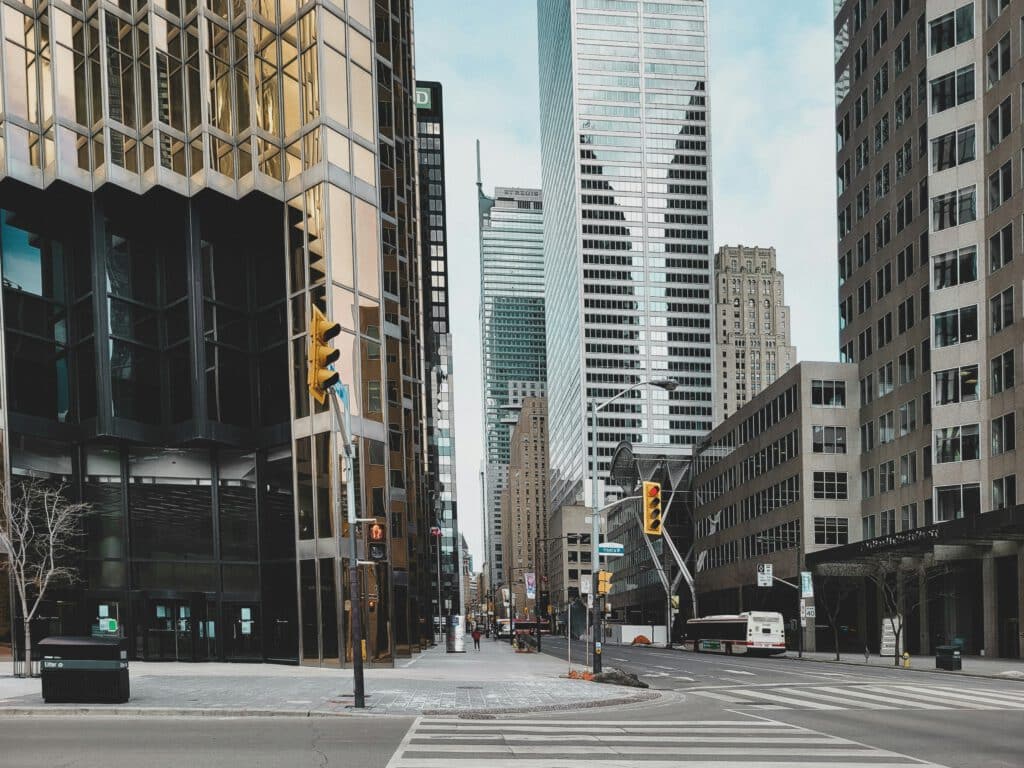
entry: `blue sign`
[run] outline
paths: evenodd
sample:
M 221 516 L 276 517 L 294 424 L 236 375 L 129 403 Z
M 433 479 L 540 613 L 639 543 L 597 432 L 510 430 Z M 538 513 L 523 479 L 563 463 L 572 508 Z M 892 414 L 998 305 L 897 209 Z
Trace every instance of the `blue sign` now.
M 624 555 L 624 545 L 616 542 L 602 542 L 598 544 L 598 555 L 606 557 L 616 557 Z

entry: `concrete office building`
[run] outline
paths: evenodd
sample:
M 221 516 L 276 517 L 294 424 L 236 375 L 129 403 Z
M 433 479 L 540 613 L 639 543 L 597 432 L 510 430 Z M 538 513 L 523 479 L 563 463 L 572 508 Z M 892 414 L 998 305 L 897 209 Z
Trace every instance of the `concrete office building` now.
M 542 398 L 527 397 L 522 403 L 517 423 L 510 436 L 510 459 L 507 483 L 502 495 L 502 507 L 504 570 L 506 582 L 516 594 L 516 605 L 520 615 L 534 615 L 536 611 L 547 612 L 542 598 L 540 556 L 543 539 L 547 539 L 548 482 L 547 443 L 548 439 L 546 401 Z M 533 598 L 527 598 L 527 574 L 532 574 L 535 588 Z
M 529 396 L 544 397 L 546 376 L 544 274 L 542 246 L 543 206 L 541 190 L 497 187 L 493 198 L 484 194 L 478 168 L 478 189 L 480 240 L 480 317 L 484 408 L 483 421 L 485 435 L 484 510 L 485 551 L 491 586 L 506 582 L 501 497 L 507 485 L 510 456 L 509 442 L 523 398 Z
M 636 444 L 691 446 L 711 428 L 716 373 L 712 365 L 711 173 L 707 57 L 707 7 L 702 0 L 649 3 L 593 4 L 567 0 L 538 0 L 542 181 L 545 193 L 544 243 L 548 318 L 548 387 L 553 505 L 591 503 L 589 402 L 606 398 L 641 380 L 671 377 L 680 383 L 674 392 L 641 388 L 601 413 L 598 422 L 599 477 L 606 476 L 612 452 L 621 439 Z
M 775 576 L 796 583 L 806 554 L 830 546 L 846 544 L 860 540 L 860 446 L 856 406 L 857 368 L 854 364 L 800 362 L 716 427 L 697 447 L 693 468 L 696 571 L 699 613 L 703 615 L 734 613 L 745 610 L 779 610 L 788 619 L 798 618 L 797 592 L 784 584 L 762 589 L 756 586 L 756 564 L 773 563 Z M 805 648 L 815 648 L 813 628 L 805 632 Z
M 796 363 L 796 349 L 790 342 L 790 308 L 785 304 L 783 274 L 777 269 L 775 249 L 741 246 L 721 247 L 715 257 L 717 362 L 720 385 L 716 409 L 716 424 L 727 417 Z
M 423 331 L 425 362 L 426 428 L 427 488 L 430 524 L 440 527 L 442 534 L 429 540 L 431 562 L 438 563 L 436 547 L 440 547 L 440 573 L 434 568 L 431 587 L 432 615 L 438 616 L 437 600 L 441 599 L 440 614 L 460 613 L 462 575 L 460 537 L 457 512 L 454 389 L 454 379 L 449 295 L 443 94 L 441 83 L 416 81 L 416 109 L 419 171 L 420 239 L 423 297 Z
M 556 624 L 563 628 L 569 619 L 567 608 L 572 603 L 574 613 L 572 624 L 574 634 L 579 634 L 586 622 L 584 608 L 586 599 L 581 593 L 581 578 L 591 578 L 592 566 L 591 523 L 587 521 L 589 509 L 583 506 L 564 505 L 552 511 L 548 521 L 548 541 L 546 549 L 545 572 L 550 602 Z
M 861 436 L 862 538 L 895 537 L 892 550 L 917 563 L 940 562 L 951 571 L 944 582 L 920 600 L 928 615 L 913 611 L 910 651 L 928 653 L 937 642 L 959 642 L 967 653 L 984 650 L 990 655 L 1018 655 L 1024 600 L 1020 586 L 1024 557 L 1013 532 L 1024 528 L 1017 516 L 1018 434 L 1015 382 L 1021 379 L 1021 258 L 1021 136 L 1018 130 L 1022 76 L 1021 25 L 1024 2 L 1013 0 L 868 2 L 850 0 L 835 3 L 836 107 L 841 359 L 858 365 Z M 930 544 L 932 535 L 950 539 L 941 545 Z M 901 467 L 898 484 L 892 482 L 894 465 Z
M 411 3 L 406 0 L 351 0 L 342 6 L 325 0 L 300 7 L 266 2 L 5 6 L 1 22 L 4 70 L 0 196 L 4 323 L 4 451 L 12 478 L 46 477 L 92 505 L 83 548 L 80 584 L 51 592 L 35 634 L 87 634 L 100 616 L 116 618 L 132 660 L 270 660 L 337 667 L 350 658 L 347 566 L 352 555 L 344 537 L 346 512 L 331 505 L 340 480 L 331 415 L 306 392 L 306 335 L 311 308 L 317 305 L 344 328 L 336 340 L 359 445 L 357 511 L 389 518 L 387 559 L 362 569 L 368 660 L 385 664 L 420 647 L 428 562 L 416 532 L 424 530 L 421 312 L 413 106 Z

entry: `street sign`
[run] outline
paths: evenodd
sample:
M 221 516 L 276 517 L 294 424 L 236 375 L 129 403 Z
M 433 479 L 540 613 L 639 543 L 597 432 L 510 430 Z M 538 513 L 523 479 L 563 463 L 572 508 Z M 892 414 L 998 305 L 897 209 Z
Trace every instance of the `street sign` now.
M 591 575 L 580 575 L 580 590 L 581 594 L 590 595 L 592 591 L 592 579 Z
M 622 543 L 612 542 L 602 542 L 598 544 L 598 552 L 599 556 L 610 557 L 618 557 L 624 555 L 624 546 Z
M 807 607 L 801 601 L 799 608 L 799 615 L 801 619 L 807 618 Z
M 773 569 L 773 564 L 769 563 L 757 563 L 757 587 L 772 587 Z
M 801 598 L 810 598 L 814 597 L 812 576 L 811 572 L 805 571 L 801 571 L 800 575 L 801 583 Z
M 813 605 L 807 605 L 804 609 L 803 613 L 805 618 L 816 618 L 816 607 Z

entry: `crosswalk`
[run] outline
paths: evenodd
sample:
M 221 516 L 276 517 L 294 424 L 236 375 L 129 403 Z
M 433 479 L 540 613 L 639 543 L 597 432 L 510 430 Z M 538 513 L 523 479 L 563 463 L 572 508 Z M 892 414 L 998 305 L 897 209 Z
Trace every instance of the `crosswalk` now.
M 883 710 L 993 710 L 1024 711 L 1024 688 L 1019 692 L 986 688 L 970 688 L 940 685 L 900 683 L 885 684 L 863 683 L 831 683 L 825 684 L 777 684 L 746 686 L 724 686 L 711 689 L 688 689 L 687 695 L 711 699 L 735 707 L 752 707 L 763 709 L 843 710 L 856 709 Z
M 936 764 L 811 730 L 761 717 L 729 720 L 657 721 L 602 721 L 541 719 L 473 720 L 422 717 L 415 721 L 386 768 L 611 768 L 678 768 L 682 766 L 710 766 L 714 768 L 833 768 L 939 768 Z

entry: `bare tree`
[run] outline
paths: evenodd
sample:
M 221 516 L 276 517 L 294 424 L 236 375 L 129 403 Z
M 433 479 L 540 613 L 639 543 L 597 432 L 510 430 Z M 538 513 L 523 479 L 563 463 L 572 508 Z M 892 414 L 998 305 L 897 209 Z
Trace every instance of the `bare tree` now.
M 825 563 L 816 567 L 814 571 L 818 584 L 817 589 L 818 603 L 824 608 L 830 629 L 833 635 L 835 660 L 840 661 L 839 632 L 839 618 L 843 604 L 849 597 L 858 593 L 860 585 L 859 581 L 865 574 L 861 567 L 839 563 Z
M 909 615 L 924 602 L 935 598 L 935 595 L 929 597 L 927 586 L 923 589 L 917 589 L 909 599 L 902 588 L 905 577 L 914 576 L 926 583 L 943 577 L 951 571 L 947 563 L 936 564 L 930 556 L 922 559 L 905 568 L 902 559 L 895 556 L 878 558 L 871 566 L 866 575 L 879 588 L 895 640 L 896 650 L 894 657 L 894 665 L 899 667 L 900 657 L 901 637 L 905 621 L 896 622 L 896 618 L 903 609 Z
M 49 588 L 54 585 L 72 583 L 78 579 L 78 572 L 73 563 L 78 550 L 77 543 L 84 518 L 90 510 L 88 504 L 69 501 L 64 494 L 65 487 L 39 479 L 20 479 L 9 488 L 0 485 L 0 548 L 6 549 L 9 558 L 0 565 L 11 574 L 15 592 L 20 605 L 24 629 L 25 662 L 23 676 L 31 675 L 32 648 L 31 625 Z

